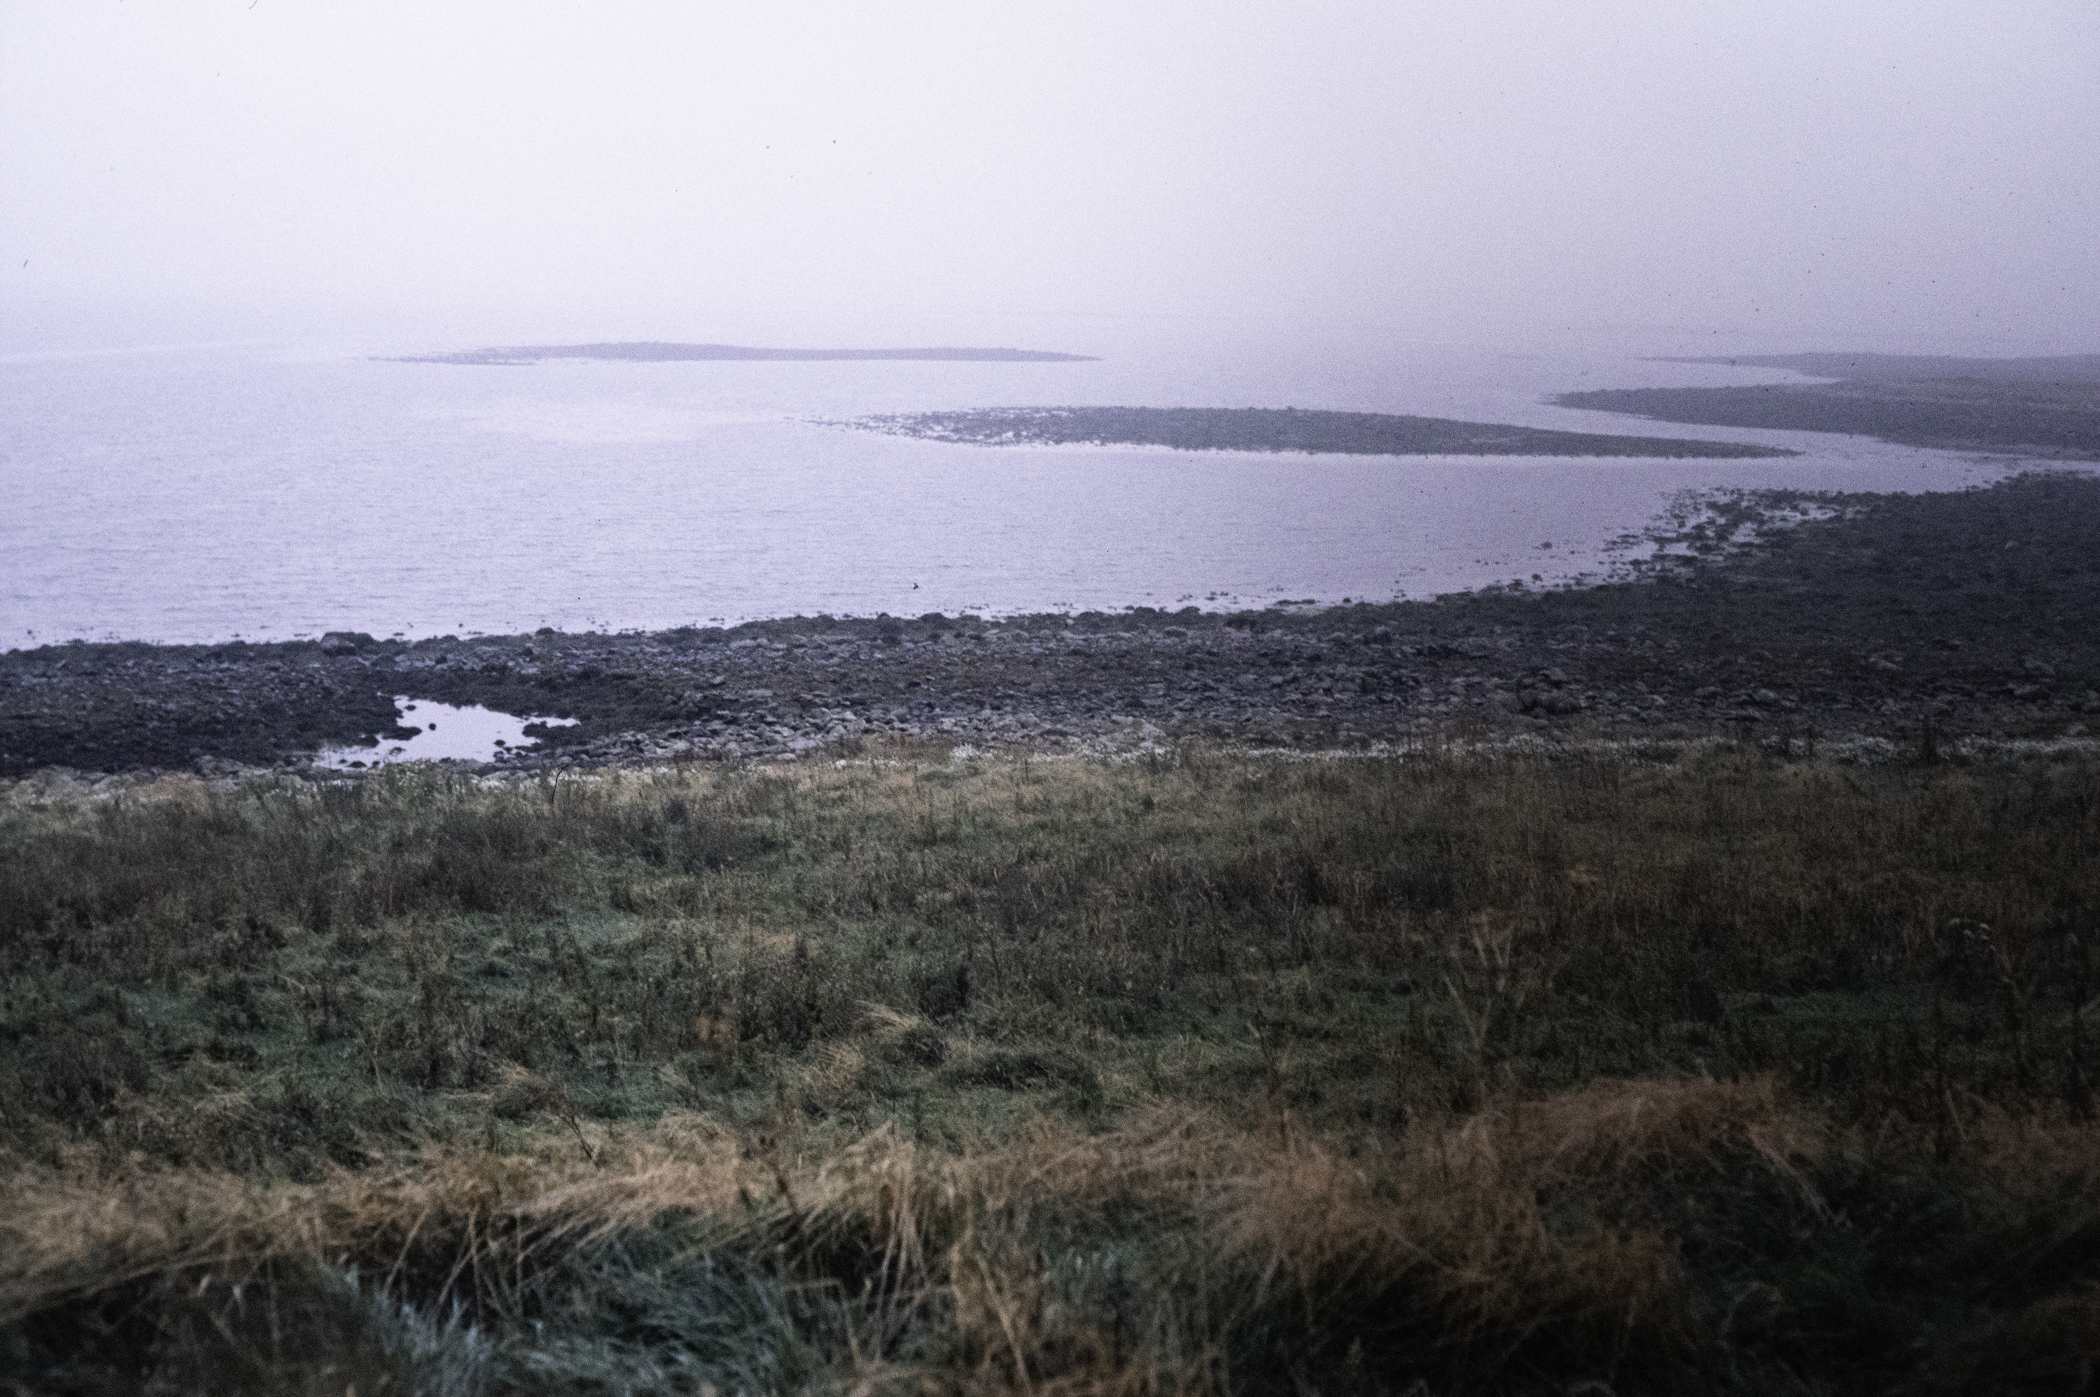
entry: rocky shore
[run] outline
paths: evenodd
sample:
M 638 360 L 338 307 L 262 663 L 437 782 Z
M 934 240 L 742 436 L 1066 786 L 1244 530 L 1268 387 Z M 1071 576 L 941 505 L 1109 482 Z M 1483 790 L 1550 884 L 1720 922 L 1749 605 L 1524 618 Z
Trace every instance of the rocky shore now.
M 576 727 L 527 730 L 543 742 L 508 759 L 507 767 L 786 757 L 896 738 L 1059 749 L 1134 730 L 1236 743 L 1347 746 L 1438 731 L 1667 734 L 1722 730 L 1828 737 L 1861 733 L 1926 744 L 1967 735 L 2078 735 L 2100 715 L 2100 477 L 2054 474 L 2023 477 L 1980 492 L 1909 496 L 1736 495 L 1651 536 L 1626 560 L 1624 580 L 1574 590 L 1498 589 L 1423 602 L 1221 614 L 1151 610 L 1012 618 L 799 618 L 646 634 L 540 634 L 399 642 L 338 633 L 317 641 L 199 647 L 76 643 L 0 655 L 0 774 L 306 766 L 324 745 L 399 737 L 391 695 L 578 719 Z

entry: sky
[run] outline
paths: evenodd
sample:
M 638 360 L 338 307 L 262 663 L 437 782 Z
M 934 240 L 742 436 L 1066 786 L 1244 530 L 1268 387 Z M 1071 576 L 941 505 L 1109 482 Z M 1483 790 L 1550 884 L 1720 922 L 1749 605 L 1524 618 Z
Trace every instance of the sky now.
M 1295 3 L 937 3 L 379 0 L 6 0 L 0 31 L 0 345 L 85 343 L 153 335 L 397 333 L 434 339 L 686 338 L 781 344 L 993 343 L 1079 349 L 1127 333 L 1357 340 L 1386 336 L 1526 344 L 1597 335 L 1768 348 L 2040 353 L 2100 351 L 2100 7 L 2087 0 L 1785 0 Z

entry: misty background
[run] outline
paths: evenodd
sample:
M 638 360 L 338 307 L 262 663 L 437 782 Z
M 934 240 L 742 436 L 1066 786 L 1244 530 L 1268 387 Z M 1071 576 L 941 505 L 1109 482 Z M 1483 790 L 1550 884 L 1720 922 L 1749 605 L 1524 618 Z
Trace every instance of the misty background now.
M 313 0 L 9 0 L 0 21 L 0 647 L 60 641 L 659 628 L 797 614 L 998 613 L 1370 600 L 1590 578 L 1687 490 L 1950 490 L 2023 469 L 2022 462 L 1809 430 L 1672 425 L 1661 434 L 1756 444 L 1798 454 L 1735 460 L 1393 456 L 954 445 L 843 429 L 867 416 L 1047 404 L 1333 408 L 1616 434 L 1652 425 L 1550 401 L 1574 389 L 1743 386 L 1788 373 L 1655 358 L 1834 349 L 2005 355 L 2092 351 L 2100 303 L 2100 10 L 2090 4 L 1030 4 L 318 3 Z M 816 347 L 1009 346 L 1099 356 L 1067 363 L 546 362 L 524 368 L 400 361 L 483 345 L 643 340 Z
M 2100 307 L 2100 8 L 2084 1 L 1893 3 L 1044 4 L 292 3 L 288 0 L 10 0 L 0 33 L 0 351 L 29 352 L 207 338 L 379 336 L 438 347 L 509 339 L 686 338 L 777 344 L 993 343 L 1089 352 L 1172 338 L 1349 344 L 1408 337 L 1526 346 L 1597 336 L 1665 351 L 1847 348 L 2003 354 L 2089 350 Z

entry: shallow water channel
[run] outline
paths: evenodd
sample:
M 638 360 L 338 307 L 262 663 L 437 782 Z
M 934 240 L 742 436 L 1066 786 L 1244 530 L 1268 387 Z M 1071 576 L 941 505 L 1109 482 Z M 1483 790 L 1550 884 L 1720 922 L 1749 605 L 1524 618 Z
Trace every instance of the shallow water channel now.
M 461 707 L 395 695 L 399 726 L 414 731 L 409 739 L 381 740 L 377 746 L 349 746 L 326 749 L 317 756 L 317 765 L 333 769 L 360 769 L 421 760 L 456 760 L 480 763 L 504 760 L 509 753 L 536 748 L 539 743 L 522 735 L 525 725 L 570 726 L 577 720 L 513 715 L 477 706 Z

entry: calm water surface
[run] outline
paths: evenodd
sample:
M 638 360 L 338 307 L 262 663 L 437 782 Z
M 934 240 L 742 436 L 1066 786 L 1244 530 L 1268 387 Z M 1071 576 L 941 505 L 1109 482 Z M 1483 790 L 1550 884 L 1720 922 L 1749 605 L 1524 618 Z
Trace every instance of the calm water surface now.
M 523 734 L 523 727 L 539 722 L 552 727 L 575 725 L 576 719 L 505 714 L 478 705 L 454 706 L 397 694 L 394 699 L 399 726 L 413 731 L 411 736 L 397 740 L 383 740 L 372 746 L 348 746 L 325 749 L 318 754 L 317 765 L 337 769 L 365 768 L 428 760 L 501 761 L 513 753 L 536 749 L 540 742 Z
M 379 361 L 364 346 L 195 348 L 0 357 L 0 647 L 109 636 L 183 642 L 294 637 L 337 628 L 403 635 L 664 627 L 798 613 L 856 615 L 1261 605 L 1273 600 L 1420 597 L 1538 574 L 1548 581 L 1598 568 L 1603 545 L 1651 520 L 1679 490 L 1731 486 L 1936 490 L 1985 481 L 2011 466 L 1852 438 L 1655 424 L 1541 405 L 1547 393 L 1585 387 L 1772 381 L 1773 372 L 1655 363 L 1620 354 L 1526 356 L 1417 343 L 1350 355 L 1130 351 L 1095 363 L 565 363 L 486 368 Z M 1415 413 L 1563 428 L 1752 441 L 1806 450 L 1794 460 L 1311 457 L 1120 448 L 981 448 L 880 436 L 822 424 L 867 414 L 978 406 L 1071 403 L 1306 407 Z

